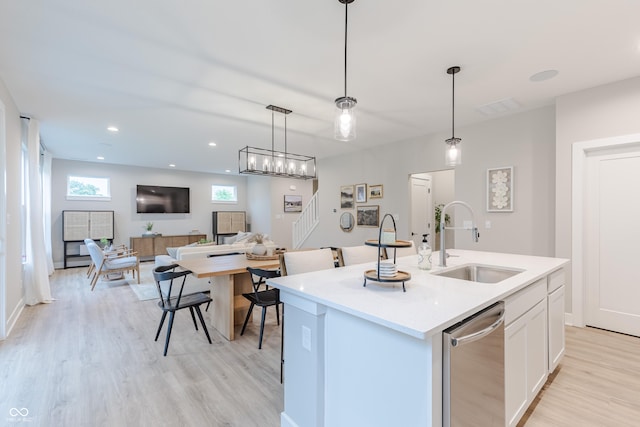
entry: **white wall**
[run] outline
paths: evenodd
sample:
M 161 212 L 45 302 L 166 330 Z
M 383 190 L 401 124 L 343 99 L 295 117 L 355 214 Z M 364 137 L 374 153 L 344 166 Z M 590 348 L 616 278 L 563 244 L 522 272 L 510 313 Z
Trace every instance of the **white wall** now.
M 284 213 L 284 195 L 298 195 L 302 196 L 303 207 L 308 203 L 313 194 L 312 181 L 305 181 L 293 179 L 259 176 L 248 176 L 248 198 L 247 202 L 252 231 L 266 233 L 280 247 L 292 248 L 292 223 L 298 218 L 299 213 Z
M 456 130 L 456 135 L 462 137 L 463 163 L 455 170 L 455 198 L 470 203 L 476 212 L 476 220 L 480 227 L 481 238 L 479 244 L 472 243 L 468 233 L 457 233 L 456 247 L 468 249 L 550 256 L 554 254 L 554 167 L 555 107 L 546 107 Z M 366 239 L 377 238 L 377 229 L 357 227 L 350 233 L 344 233 L 338 228 L 340 212 L 339 191 L 341 185 L 363 183 L 384 185 L 384 198 L 367 203 L 380 206 L 381 216 L 387 213 L 397 214 L 398 238 L 408 238 L 409 199 L 409 176 L 413 173 L 444 170 L 444 140 L 451 135 L 442 133 L 411 141 L 373 148 L 353 154 L 319 160 L 320 225 L 306 243 L 305 247 L 361 245 Z M 513 213 L 486 213 L 486 168 L 513 166 L 515 177 L 515 209 Z M 484 230 L 485 220 L 491 220 L 491 229 Z M 466 219 L 460 214 L 458 220 Z
M 129 245 L 130 237 L 141 235 L 144 230 L 143 225 L 150 221 L 154 223 L 153 231 L 167 235 L 187 234 L 195 229 L 212 238 L 212 211 L 247 211 L 247 177 L 125 166 L 100 163 L 54 159 L 52 166 L 52 238 L 53 256 L 56 267 L 61 267 L 63 259 L 62 226 L 62 210 L 115 210 L 115 244 L 123 243 Z M 190 188 L 191 214 L 137 214 L 135 202 L 136 184 L 186 187 Z M 109 177 L 111 181 L 111 201 L 88 201 L 66 200 L 66 178 L 70 175 Z M 211 203 L 211 184 L 236 185 L 238 192 L 238 204 Z
M 0 320 L 5 324 L 5 334 L 9 334 L 24 305 L 23 300 L 22 266 L 21 253 L 20 201 L 21 173 L 20 167 L 21 161 L 21 124 L 20 113 L 3 81 L 0 78 L 0 99 L 4 105 L 5 109 L 6 139 L 6 170 L 0 171 L 4 175 L 6 188 L 6 209 L 5 214 L 6 228 L 5 251 L 5 268 L 0 273 L 4 275 L 5 285 L 5 295 L 0 295 L 5 305 L 5 313 L 4 318 Z
M 291 224 L 299 215 L 294 213 L 284 213 L 283 200 L 285 194 L 303 195 L 303 204 L 307 203 L 312 195 L 311 181 L 303 181 L 281 178 L 211 174 L 173 170 L 135 167 L 89 162 L 54 159 L 52 166 L 52 240 L 54 263 L 58 269 L 63 265 L 62 210 L 115 210 L 115 243 L 129 244 L 129 238 L 143 234 L 143 226 L 148 222 L 154 222 L 153 231 L 166 235 L 187 234 L 194 229 L 212 238 L 212 211 L 247 211 L 247 221 L 251 227 L 251 231 L 269 234 L 278 246 L 291 248 Z M 135 193 L 137 184 L 190 187 L 191 214 L 136 214 Z M 88 201 L 66 200 L 66 180 L 68 175 L 109 177 L 111 181 L 111 201 Z M 236 185 L 238 190 L 238 204 L 211 203 L 211 184 Z M 290 185 L 295 185 L 297 190 L 290 190 Z M 70 259 L 69 265 L 74 265 Z
M 572 168 L 571 153 L 573 143 L 608 137 L 640 133 L 640 77 L 639 77 L 559 97 L 556 103 L 556 211 L 555 218 L 556 228 L 555 247 L 557 257 L 572 258 L 571 246 L 572 242 L 571 175 Z M 565 301 L 567 313 L 573 313 L 571 302 L 573 293 L 569 276 Z M 638 183 L 632 183 L 630 188 L 637 188 Z
M 306 206 L 313 194 L 312 181 L 295 180 L 282 178 L 271 178 L 271 224 L 273 239 L 279 247 L 292 248 L 292 223 L 299 217 L 300 213 L 284 212 L 284 195 L 297 195 L 302 196 L 302 207 Z M 296 189 L 291 189 L 292 185 Z

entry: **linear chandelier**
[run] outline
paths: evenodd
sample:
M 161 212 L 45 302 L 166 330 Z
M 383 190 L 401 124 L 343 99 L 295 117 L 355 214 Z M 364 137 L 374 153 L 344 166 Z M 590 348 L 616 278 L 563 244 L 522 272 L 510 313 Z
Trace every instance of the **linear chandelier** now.
M 247 146 L 239 150 L 239 173 L 244 174 L 261 175 L 287 178 L 302 179 L 312 179 L 316 178 L 316 161 L 315 157 L 291 153 L 287 152 L 287 130 L 286 117 L 293 111 L 278 106 L 270 105 L 265 108 L 272 110 L 272 139 L 271 150 L 267 149 Z M 275 151 L 275 123 L 275 112 L 284 114 L 284 151 Z

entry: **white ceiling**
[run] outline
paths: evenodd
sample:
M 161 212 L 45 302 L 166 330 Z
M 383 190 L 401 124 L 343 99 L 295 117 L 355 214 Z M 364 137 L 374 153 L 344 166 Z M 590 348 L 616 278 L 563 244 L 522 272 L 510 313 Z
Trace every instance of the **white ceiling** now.
M 96 161 L 100 155 L 109 163 L 165 168 L 173 162 L 177 169 L 221 173 L 228 169 L 237 174 L 238 149 L 247 145 L 268 148 L 271 144 L 271 112 L 265 109 L 269 103 L 293 110 L 287 121 L 288 151 L 320 158 L 451 130 L 451 78 L 445 70 L 455 64 L 463 68 L 456 78 L 456 127 L 551 104 L 560 95 L 640 75 L 640 0 L 402 0 L 357 0 L 349 6 L 348 95 L 358 99 L 358 140 L 348 143 L 333 140 L 334 99 L 343 95 L 344 7 L 338 0 L 245 0 L 241 1 L 197 0 L 92 0 L 6 0 L 0 4 L 0 74 L 21 112 L 39 120 L 43 142 L 56 158 Z M 520 106 L 515 111 L 487 116 L 477 110 L 479 106 L 510 98 Z M 542 82 L 530 82 L 529 76 L 548 69 L 559 70 L 558 77 Z M 276 130 L 276 149 L 284 149 L 282 129 Z M 112 135 L 105 128 L 115 124 L 121 132 Z M 284 120 L 276 114 L 276 127 L 281 128 Z

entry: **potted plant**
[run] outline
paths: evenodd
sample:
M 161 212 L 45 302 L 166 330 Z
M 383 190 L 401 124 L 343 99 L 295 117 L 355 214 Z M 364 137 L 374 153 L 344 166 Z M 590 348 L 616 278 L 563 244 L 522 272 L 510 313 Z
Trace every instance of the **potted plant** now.
M 445 204 L 439 204 L 435 206 L 435 241 L 433 242 L 433 246 L 435 250 L 439 250 L 439 240 L 440 226 L 442 210 Z M 450 218 L 449 214 L 445 214 L 444 222 L 446 226 L 450 225 Z
M 142 226 L 144 227 L 146 231 L 142 234 L 145 235 L 153 235 L 152 228 L 153 230 L 153 222 L 147 222 L 146 225 Z

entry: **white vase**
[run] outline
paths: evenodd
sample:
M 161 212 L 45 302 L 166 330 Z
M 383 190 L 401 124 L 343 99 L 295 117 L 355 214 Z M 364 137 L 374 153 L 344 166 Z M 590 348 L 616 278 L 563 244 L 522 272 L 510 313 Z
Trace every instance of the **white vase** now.
M 260 243 L 261 244 L 256 244 L 252 249 L 252 253 L 256 255 L 265 255 L 267 251 L 267 249 L 265 245 Z

